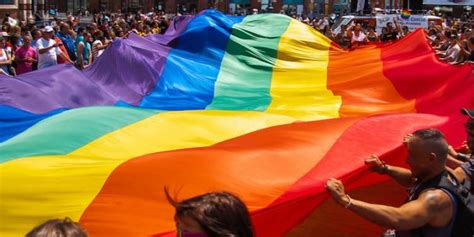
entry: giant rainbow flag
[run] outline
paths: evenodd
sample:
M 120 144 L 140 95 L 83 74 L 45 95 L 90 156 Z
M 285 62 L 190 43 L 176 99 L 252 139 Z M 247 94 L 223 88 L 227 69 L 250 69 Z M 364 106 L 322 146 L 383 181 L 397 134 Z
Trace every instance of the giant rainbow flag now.
M 450 143 L 458 146 L 465 138 L 460 107 L 474 107 L 474 79 L 471 65 L 451 66 L 437 60 L 422 31 L 417 31 L 396 43 L 384 46 L 369 46 L 349 52 L 342 50 L 322 35 L 306 25 L 283 15 L 266 14 L 243 17 L 228 17 L 216 11 L 205 11 L 195 16 L 177 18 L 165 34 L 142 37 L 132 35 L 127 39 L 115 41 L 93 65 L 81 73 L 71 66 L 57 66 L 12 78 L 0 77 L 0 236 L 22 236 L 36 225 L 50 218 L 70 217 L 80 222 L 92 236 L 174 236 L 173 207 L 167 203 L 163 191 L 166 185 L 179 200 L 210 191 L 228 191 L 238 194 L 250 209 L 257 236 L 379 236 L 382 229 L 341 208 L 330 198 L 324 187 L 326 180 L 332 177 L 342 179 L 353 198 L 390 205 L 401 205 L 406 192 L 385 177 L 368 172 L 362 161 L 371 154 L 377 154 L 389 163 L 403 165 L 405 152 L 401 142 L 404 135 L 420 128 L 436 127 L 445 132 Z

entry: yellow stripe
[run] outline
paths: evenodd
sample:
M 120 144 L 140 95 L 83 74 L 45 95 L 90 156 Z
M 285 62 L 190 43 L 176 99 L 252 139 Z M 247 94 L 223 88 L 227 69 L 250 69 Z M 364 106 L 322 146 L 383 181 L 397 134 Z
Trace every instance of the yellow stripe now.
M 49 218 L 61 218 L 68 216 L 77 221 L 84 211 L 101 189 L 107 178 L 118 165 L 134 157 L 155 152 L 178 149 L 206 146 L 260 129 L 276 125 L 292 123 L 295 119 L 286 116 L 269 114 L 260 112 L 206 111 L 187 111 L 185 112 L 171 112 L 161 113 L 121 129 L 114 131 L 67 155 L 23 158 L 0 164 L 0 233 L 4 236 L 23 236 L 36 225 Z
M 292 19 L 286 32 L 282 36 L 278 48 L 278 53 L 277 58 L 273 72 L 270 91 L 272 99 L 271 103 L 267 110 L 269 112 L 288 115 L 303 120 L 311 120 L 324 119 L 338 117 L 338 112 L 341 105 L 341 97 L 333 95 L 332 91 L 327 89 L 327 70 L 329 59 L 329 53 L 330 41 L 324 36 L 307 25 Z

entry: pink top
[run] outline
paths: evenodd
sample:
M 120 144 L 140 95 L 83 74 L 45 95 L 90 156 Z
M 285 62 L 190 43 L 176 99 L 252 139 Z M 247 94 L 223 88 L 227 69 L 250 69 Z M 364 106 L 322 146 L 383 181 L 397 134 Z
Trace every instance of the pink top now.
M 15 57 L 19 59 L 32 58 L 37 60 L 37 54 L 35 49 L 30 46 L 28 48 L 24 46 L 20 47 L 16 50 Z M 28 62 L 25 61 L 17 63 L 16 71 L 17 75 L 28 72 L 32 71 L 33 62 Z

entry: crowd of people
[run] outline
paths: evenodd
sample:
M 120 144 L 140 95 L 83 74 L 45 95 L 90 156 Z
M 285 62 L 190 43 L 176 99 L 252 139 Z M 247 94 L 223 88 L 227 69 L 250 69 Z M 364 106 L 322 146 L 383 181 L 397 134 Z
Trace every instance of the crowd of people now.
M 427 39 L 430 45 L 432 46 L 440 60 L 453 64 L 472 63 L 474 59 L 474 15 L 469 15 L 465 14 L 460 18 L 455 18 L 445 17 L 441 25 L 437 25 L 433 23 L 425 30 L 428 36 Z M 340 30 L 335 34 L 332 29 L 334 22 L 327 16 L 323 16 L 311 19 L 307 17 L 293 15 L 294 18 L 311 26 L 342 47 L 346 49 L 355 48 L 361 45 L 393 42 L 406 36 L 411 32 L 407 26 L 401 26 L 395 18 L 392 22 L 388 22 L 382 27 L 380 32 L 377 32 L 375 26 L 362 21 L 347 25 L 342 25 Z
M 307 24 L 311 25 L 315 29 L 319 31 L 327 37 L 337 43 L 343 48 L 347 49 L 350 48 L 354 48 L 361 45 L 372 43 L 378 43 L 391 42 L 402 38 L 409 34 L 410 32 L 407 26 L 400 26 L 395 19 L 393 23 L 389 22 L 382 28 L 380 33 L 377 32 L 375 25 L 369 24 L 366 22 L 357 22 L 347 25 L 341 25 L 341 29 L 336 33 L 332 30 L 334 22 L 333 24 L 326 15 L 319 18 L 315 18 L 311 20 L 308 18 L 296 18 Z
M 141 36 L 151 34 L 164 33 L 175 15 L 153 10 L 145 14 L 140 12 L 134 13 L 101 13 L 93 14 L 92 21 L 86 24 L 81 21 L 81 17 L 69 15 L 66 19 L 55 18 L 50 21 L 43 21 L 37 13 L 35 19 L 25 22 L 12 19 L 9 15 L 4 18 L 0 35 L 0 74 L 14 76 L 58 64 L 73 64 L 79 69 L 84 69 L 96 60 L 115 39 L 127 37 L 132 32 Z M 396 20 L 387 23 L 378 34 L 375 26 L 363 22 L 347 25 L 342 25 L 336 34 L 332 30 L 333 19 L 323 15 L 312 19 L 298 15 L 292 15 L 296 19 L 310 25 L 335 42 L 343 48 L 354 48 L 364 44 L 391 42 L 402 38 L 410 33 L 408 27 L 399 25 Z M 463 18 L 457 19 L 446 18 L 442 25 L 432 25 L 427 29 L 428 41 L 436 51 L 438 58 L 451 64 L 459 64 L 473 61 L 474 55 L 474 24 L 472 24 L 472 16 L 463 16 Z
M 73 64 L 79 69 L 84 69 L 100 57 L 106 48 L 117 38 L 127 37 L 132 32 L 141 36 L 165 32 L 173 15 L 153 11 L 146 14 L 139 12 L 134 14 L 108 13 L 93 14 L 92 22 L 85 25 L 81 18 L 70 15 L 65 19 L 54 18 L 50 21 L 34 21 L 24 22 L 16 20 L 12 20 L 10 16 L 5 17 L 2 26 L 0 37 L 0 74 L 13 76 L 59 64 Z
M 451 64 L 459 64 L 467 62 L 472 63 L 474 62 L 474 24 L 462 24 L 457 21 L 453 21 L 451 24 L 445 27 L 436 26 L 430 27 L 427 33 L 427 38 L 440 60 L 445 61 Z

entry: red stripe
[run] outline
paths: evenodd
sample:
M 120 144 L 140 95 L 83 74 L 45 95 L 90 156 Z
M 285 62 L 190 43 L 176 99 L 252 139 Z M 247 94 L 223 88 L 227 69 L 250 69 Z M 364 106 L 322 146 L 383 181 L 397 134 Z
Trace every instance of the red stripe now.
M 395 87 L 402 97 L 409 99 L 416 99 L 416 110 L 420 113 L 425 113 L 451 117 L 451 122 L 448 127 L 439 128 L 446 134 L 449 141 L 454 144 L 460 144 L 465 138 L 463 125 L 466 118 L 460 114 L 460 108 L 466 107 L 470 108 L 474 107 L 474 74 L 472 65 L 454 66 L 438 60 L 429 44 L 427 43 L 426 36 L 423 30 L 418 30 L 397 43 L 381 48 L 381 56 L 383 63 L 383 71 L 385 75 Z

